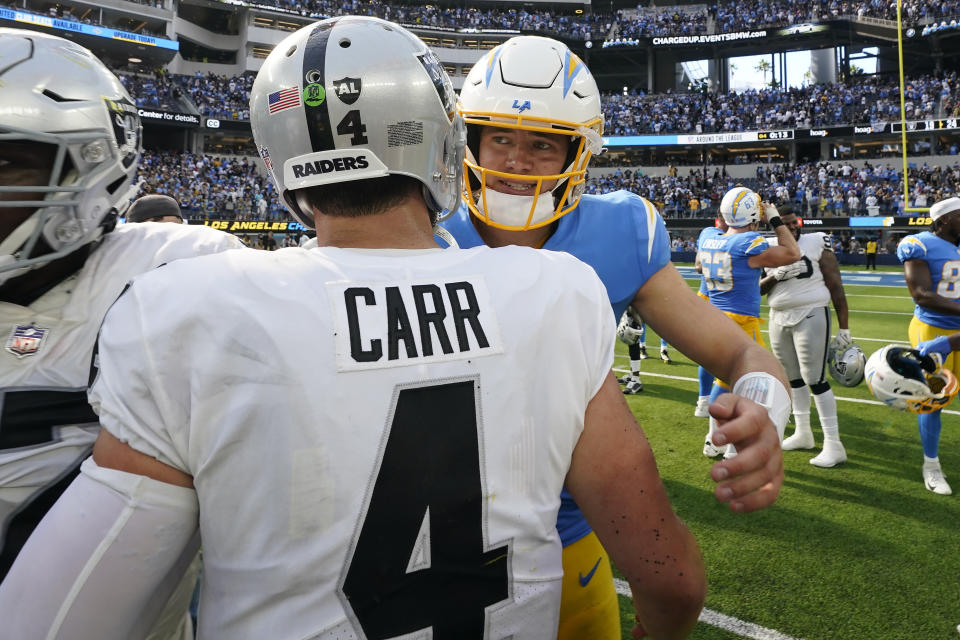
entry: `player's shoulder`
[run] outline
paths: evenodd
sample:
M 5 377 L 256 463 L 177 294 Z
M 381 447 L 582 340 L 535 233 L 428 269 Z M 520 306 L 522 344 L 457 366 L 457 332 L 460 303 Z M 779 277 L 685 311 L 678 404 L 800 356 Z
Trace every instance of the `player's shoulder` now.
M 934 235 L 926 231 L 904 237 L 898 244 L 897 251 L 898 256 L 903 257 L 921 257 L 926 255 L 928 249 L 927 244 Z
M 588 213 L 592 215 L 619 216 L 629 215 L 641 218 L 651 218 L 659 215 L 657 208 L 648 199 L 626 190 L 619 190 L 602 194 L 586 194 L 581 197 L 579 208 L 582 213 Z
M 182 225 L 167 223 L 139 223 L 122 225 L 105 236 L 98 251 L 105 255 L 132 256 L 136 255 L 145 257 L 149 256 L 155 265 L 182 258 L 219 252 L 243 247 L 242 243 L 233 235 L 201 225 Z

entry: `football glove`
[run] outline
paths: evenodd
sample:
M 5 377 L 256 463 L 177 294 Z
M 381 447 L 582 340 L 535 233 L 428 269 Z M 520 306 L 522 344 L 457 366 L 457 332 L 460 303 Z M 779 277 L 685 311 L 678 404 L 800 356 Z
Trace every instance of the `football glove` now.
M 833 346 L 838 350 L 842 350 L 852 342 L 851 335 L 849 329 L 838 329 L 837 333 L 833 341 Z
M 949 343 L 949 336 L 940 336 L 931 340 L 921 342 L 916 346 L 921 356 L 925 356 L 935 353 L 940 355 L 944 361 L 952 350 Z
M 628 313 L 624 313 L 617 328 L 617 336 L 620 340 L 622 342 L 628 345 L 633 345 L 638 342 L 641 334 L 640 330 L 634 326 L 632 319 Z
M 800 275 L 805 271 L 806 267 L 803 261 L 800 260 L 793 263 L 775 268 L 772 273 L 776 280 L 781 281 L 794 278 Z

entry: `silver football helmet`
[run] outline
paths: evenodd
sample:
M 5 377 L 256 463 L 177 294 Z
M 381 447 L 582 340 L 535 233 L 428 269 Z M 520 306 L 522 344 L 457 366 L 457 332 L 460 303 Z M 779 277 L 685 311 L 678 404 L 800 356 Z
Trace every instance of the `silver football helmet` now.
M 394 174 L 409 176 L 421 181 L 427 206 L 434 212 L 455 210 L 459 198 L 466 130 L 456 108 L 456 96 L 451 81 L 436 57 L 418 37 L 396 24 L 370 17 L 344 16 L 313 23 L 289 35 L 274 48 L 259 71 L 251 92 L 251 124 L 258 152 L 290 212 L 305 226 L 314 228 L 313 214 L 297 196 L 297 190 L 329 183 L 368 179 Z
M 868 387 L 877 399 L 894 408 L 919 413 L 930 413 L 945 408 L 958 394 L 958 382 L 951 370 L 942 368 L 939 353 L 921 357 L 917 350 L 893 345 L 887 345 L 871 355 L 866 364 L 866 379 Z
M 866 358 L 864 352 L 856 343 L 851 342 L 839 348 L 836 343 L 832 341 L 828 349 L 827 362 L 830 374 L 838 384 L 847 387 L 855 387 L 863 381 Z
M 87 49 L 65 39 L 32 31 L 0 28 L 0 91 L 3 97 L 0 109 L 0 161 L 0 196 L 0 215 L 13 216 L 12 210 L 33 212 L 0 241 L 0 282 L 73 252 L 112 229 L 117 213 L 125 209 L 133 192 L 133 181 L 141 149 L 141 125 L 136 107 L 120 81 Z

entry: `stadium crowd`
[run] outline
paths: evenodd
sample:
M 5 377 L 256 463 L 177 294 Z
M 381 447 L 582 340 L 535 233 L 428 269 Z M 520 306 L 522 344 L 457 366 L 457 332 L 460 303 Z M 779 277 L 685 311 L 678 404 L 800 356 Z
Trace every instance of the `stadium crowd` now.
M 902 172 L 887 163 L 883 165 L 866 163 L 858 169 L 849 163 L 815 163 L 758 165 L 756 177 L 733 179 L 724 168 L 705 169 L 689 169 L 686 176 L 672 166 L 666 176 L 650 176 L 637 169 L 618 169 L 611 173 L 593 176 L 588 180 L 587 193 L 602 193 L 620 189 L 632 191 L 656 203 L 666 218 L 715 216 L 722 195 L 738 183 L 759 192 L 767 201 L 776 203 L 791 202 L 805 217 L 878 215 L 901 215 L 904 209 Z M 960 192 L 960 160 L 948 168 L 932 167 L 925 163 L 909 171 L 913 207 L 924 207 Z
M 146 152 L 141 160 L 136 179 L 139 185 L 138 196 L 153 193 L 166 194 L 178 200 L 187 219 L 287 220 L 287 215 L 278 198 L 273 184 L 260 170 L 255 160 L 246 156 L 216 156 L 186 152 Z
M 754 178 L 732 178 L 724 167 L 692 168 L 684 172 L 671 166 L 665 176 L 650 176 L 635 168 L 619 168 L 603 175 L 596 171 L 588 179 L 587 192 L 596 194 L 625 189 L 643 196 L 656 204 L 667 219 L 714 216 L 723 194 L 738 183 L 760 192 L 770 202 L 791 202 L 807 217 L 901 214 L 904 207 L 902 173 L 891 164 L 866 163 L 861 169 L 845 163 L 759 164 Z M 261 171 L 256 159 L 246 156 L 161 152 L 149 152 L 144 155 L 138 175 L 139 195 L 158 193 L 170 195 L 180 202 L 186 219 L 286 220 L 286 213 L 272 184 Z M 923 207 L 960 192 L 960 165 L 960 160 L 947 168 L 929 166 L 925 163 L 910 170 L 911 206 Z
M 895 79 L 870 76 L 854 78 L 847 82 L 818 84 L 800 88 L 749 90 L 738 93 L 712 93 L 708 92 L 649 94 L 640 91 L 604 94 L 602 98 L 607 135 L 628 135 L 670 133 L 700 133 L 876 123 L 900 120 L 899 85 Z M 911 79 L 905 89 L 905 112 L 907 120 L 960 116 L 960 88 L 955 71 L 938 76 L 929 75 Z
M 640 91 L 604 94 L 602 98 L 607 135 L 626 135 L 680 133 L 701 133 L 878 123 L 900 120 L 898 83 L 893 79 L 869 76 L 854 78 L 847 82 L 819 84 L 801 88 L 749 90 L 738 93 L 715 93 L 705 92 L 650 94 Z M 248 99 L 254 75 L 225 76 L 214 74 L 177 75 L 158 70 L 151 74 L 118 73 L 139 106 L 173 109 L 186 93 L 200 114 L 224 119 L 249 120 Z M 956 72 L 929 75 L 909 80 L 905 92 L 905 113 L 908 120 L 960 116 L 960 86 Z
M 618 10 L 615 14 L 602 12 L 567 14 L 541 9 L 443 7 L 431 4 L 413 5 L 372 0 L 252 0 L 251 4 L 282 9 L 317 18 L 345 15 L 370 15 L 416 27 L 434 27 L 461 30 L 509 30 L 556 35 L 575 40 L 602 40 L 617 44 L 640 45 L 638 38 L 672 35 L 694 35 L 787 26 L 848 16 L 896 20 L 896 4 L 885 0 L 746 0 L 742 2 L 722 2 L 708 5 L 665 7 L 651 10 L 639 5 L 636 10 Z M 901 4 L 904 24 L 916 26 L 952 20 L 960 16 L 960 0 L 933 2 L 929 0 L 906 0 Z M 124 25 L 98 21 L 100 14 L 81 11 L 70 6 L 58 4 L 50 7 L 47 16 L 122 29 Z M 164 0 L 130 0 L 136 3 L 163 8 Z M 137 32 L 160 37 L 166 34 L 141 26 Z M 7 0 L 0 5 L 42 15 Z

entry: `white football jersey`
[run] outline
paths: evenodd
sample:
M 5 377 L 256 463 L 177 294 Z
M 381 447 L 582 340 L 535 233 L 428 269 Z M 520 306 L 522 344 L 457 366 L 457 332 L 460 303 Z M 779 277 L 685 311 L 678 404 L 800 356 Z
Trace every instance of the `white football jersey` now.
M 824 251 L 832 251 L 830 236 L 822 231 L 800 235 L 797 243 L 803 254 L 800 261 L 805 268 L 800 275 L 777 283 L 768 295 L 768 303 L 771 309 L 771 321 L 777 321 L 777 312 L 800 311 L 828 305 L 831 300 L 830 293 L 825 284 L 819 262 Z M 785 321 L 780 324 L 791 325 L 789 314 L 785 314 Z
M 0 572 L 1 580 L 26 537 L 66 485 L 87 456 L 96 437 L 97 419 L 86 399 L 93 351 L 102 318 L 132 277 L 178 258 L 216 252 L 243 246 L 232 235 L 206 228 L 167 224 L 122 225 L 102 238 L 81 269 L 26 307 L 0 301 L 0 338 L 5 346 L 0 354 L 0 542 L 3 548 Z
M 327 248 L 232 253 L 180 262 L 140 277 L 107 316 L 100 344 L 100 371 L 90 395 L 105 427 L 136 449 L 193 475 L 199 502 L 204 565 L 199 636 L 236 639 L 461 638 L 555 639 L 562 577 L 561 547 L 556 528 L 560 493 L 583 423 L 585 408 L 611 369 L 615 323 L 605 290 L 592 269 L 567 254 L 515 247 L 411 251 L 366 251 Z

